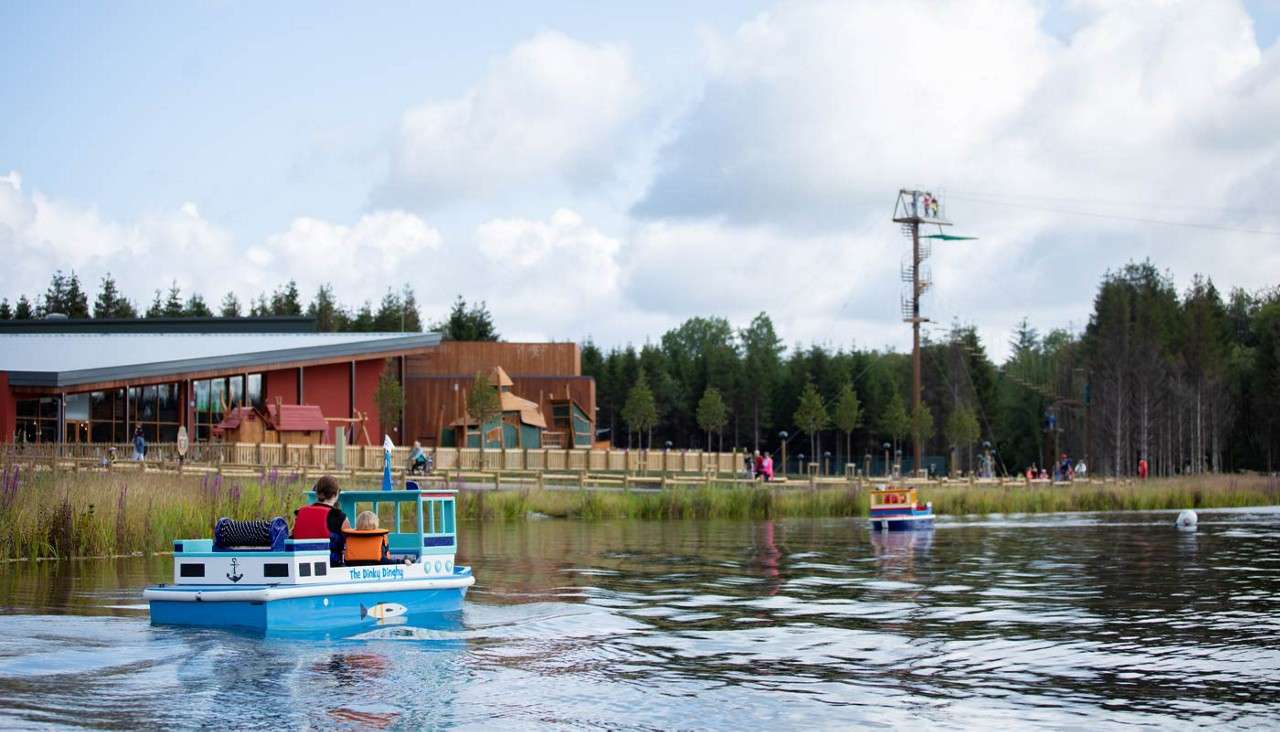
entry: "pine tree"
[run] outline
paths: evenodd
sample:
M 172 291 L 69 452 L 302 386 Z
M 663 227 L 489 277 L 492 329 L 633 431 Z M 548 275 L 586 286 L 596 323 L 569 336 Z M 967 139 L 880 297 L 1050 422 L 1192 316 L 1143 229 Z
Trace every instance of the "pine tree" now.
M 237 318 L 241 317 L 241 304 L 234 292 L 228 291 L 224 296 L 221 302 L 219 316 L 225 318 Z
M 268 301 L 265 293 L 260 293 L 257 298 L 252 301 L 249 314 L 249 317 L 268 317 L 273 314 L 270 303 Z
M 372 332 L 374 328 L 374 317 L 371 304 L 367 299 L 356 313 L 350 324 L 350 330 L 354 332 Z
M 183 307 L 182 314 L 185 317 L 212 317 L 212 312 L 201 295 L 197 293 L 193 293 L 188 299 Z
M 852 433 L 861 423 L 862 418 L 860 401 L 851 383 L 845 383 L 840 392 L 835 409 L 834 420 L 835 425 L 838 429 L 846 434 L 846 441 L 845 460 L 848 461 L 852 459 L 851 445 Z
M 117 319 L 122 318 L 137 318 L 136 309 L 120 292 L 114 279 L 111 274 L 107 272 L 102 278 L 93 309 L 93 318 Z
M 782 366 L 781 358 L 785 348 L 776 333 L 771 320 L 766 313 L 762 312 L 752 320 L 750 325 L 738 334 L 743 347 L 743 369 L 745 396 L 751 407 L 752 415 L 753 446 L 757 451 L 760 447 L 761 426 L 769 423 L 768 405 L 772 398 L 774 390 L 781 376 Z
M 499 337 L 485 302 L 480 303 L 469 308 L 460 294 L 451 309 L 449 316 L 443 321 L 433 324 L 432 330 L 439 332 L 444 340 L 459 341 L 498 341 Z
M 818 438 L 820 431 L 826 427 L 830 420 L 821 396 L 813 382 L 807 382 L 801 394 L 799 404 L 793 416 L 794 421 L 799 428 L 810 436 L 811 448 L 811 455 L 818 460 Z
M 14 320 L 28 320 L 34 318 L 34 310 L 26 295 L 21 294 L 15 305 L 14 314 Z
M 398 294 L 388 289 L 381 302 L 378 311 L 374 317 L 373 330 L 377 332 L 400 332 L 404 315 L 402 302 Z
M 291 280 L 273 292 L 270 305 L 270 314 L 276 316 L 297 316 L 302 314 L 302 309 L 299 292 L 295 281 Z
M 654 395 L 648 384 L 644 369 L 640 368 L 627 397 L 626 403 L 622 411 L 623 420 L 628 424 L 629 431 L 638 433 L 643 437 L 644 433 L 649 432 L 649 448 L 652 449 L 652 435 L 651 431 L 658 421 L 658 410 Z M 628 447 L 631 441 L 629 436 L 628 441 Z
M 70 318 L 84 319 L 90 316 L 87 293 L 83 289 L 76 273 L 72 270 L 65 281 L 66 287 L 61 310 Z
M 707 450 L 711 451 L 712 447 L 711 432 L 721 433 L 720 446 L 722 450 L 723 444 L 722 430 L 728 421 L 728 410 L 719 390 L 713 386 L 706 389 L 698 404 L 696 414 L 699 427 L 707 434 Z
M 402 330 L 405 332 L 422 332 L 422 326 L 421 317 L 413 288 L 408 282 L 404 284 L 401 294 L 403 314 L 403 323 Z
M 0 320 L 13 320 L 13 314 L 12 309 L 6 297 L 2 299 L 0 299 Z
M 50 314 L 66 314 L 67 302 L 67 290 L 68 282 L 61 270 L 57 270 L 51 277 L 49 286 L 44 295 L 42 303 L 37 309 L 36 316 L 42 318 Z
M 316 327 L 319 332 L 338 332 L 338 318 L 339 308 L 333 293 L 331 284 L 325 283 L 320 285 L 313 300 L 308 307 L 307 315 L 316 320 Z
M 145 316 L 147 318 L 157 318 L 164 317 L 165 313 L 165 308 L 161 291 L 157 289 L 152 303 L 147 310 Z
M 181 294 L 180 288 L 175 280 L 173 280 L 163 307 L 163 317 L 175 318 L 182 317 L 184 313 L 184 303 Z

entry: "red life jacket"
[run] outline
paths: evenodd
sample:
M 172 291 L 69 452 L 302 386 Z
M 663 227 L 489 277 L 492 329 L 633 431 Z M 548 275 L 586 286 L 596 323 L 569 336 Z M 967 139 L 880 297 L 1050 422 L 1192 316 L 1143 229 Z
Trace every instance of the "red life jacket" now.
M 296 516 L 292 539 L 330 539 L 330 533 L 327 522 L 328 516 L 333 507 L 326 504 L 314 504 L 300 508 Z

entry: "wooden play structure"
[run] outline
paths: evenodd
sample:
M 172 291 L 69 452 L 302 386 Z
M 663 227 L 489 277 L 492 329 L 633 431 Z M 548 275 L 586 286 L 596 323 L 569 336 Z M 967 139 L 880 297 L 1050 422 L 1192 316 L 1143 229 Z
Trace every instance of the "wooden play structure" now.
M 226 412 L 223 420 L 214 427 L 214 434 L 221 437 L 225 442 L 307 445 L 317 445 L 324 444 L 329 422 L 317 405 L 286 405 L 278 397 L 274 402 L 268 404 L 265 412 L 250 406 L 237 406 Z

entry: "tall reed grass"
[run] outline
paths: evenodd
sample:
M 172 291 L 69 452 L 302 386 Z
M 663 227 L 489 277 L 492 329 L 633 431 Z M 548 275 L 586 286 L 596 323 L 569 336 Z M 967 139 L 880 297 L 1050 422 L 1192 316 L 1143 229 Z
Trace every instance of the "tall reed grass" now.
M 297 473 L 271 471 L 259 479 L 247 480 L 151 473 L 56 473 L 0 464 L 0 559 L 89 556 L 168 551 L 174 539 L 211 536 L 213 523 L 222 515 L 240 519 L 290 516 L 309 487 Z M 728 484 L 657 491 L 610 492 L 585 490 L 544 490 L 464 491 L 459 498 L 459 517 L 473 521 L 520 521 L 534 515 L 583 520 L 626 519 L 670 520 L 689 519 L 757 519 L 791 517 L 865 517 L 868 503 L 864 492 L 850 486 L 782 489 L 761 484 L 745 487 Z M 1133 483 L 1089 484 L 1051 487 L 950 485 L 921 488 L 921 498 L 932 501 L 937 512 L 946 515 L 1235 507 L 1280 504 L 1280 489 L 1275 478 L 1214 476 Z
M 216 474 L 200 477 L 150 473 L 111 474 L 38 471 L 0 464 L 0 559 L 115 555 L 170 550 L 173 539 L 211 536 L 213 523 L 222 515 L 240 519 L 289 515 L 301 503 L 304 486 L 298 474 L 270 471 L 258 481 L 226 480 Z

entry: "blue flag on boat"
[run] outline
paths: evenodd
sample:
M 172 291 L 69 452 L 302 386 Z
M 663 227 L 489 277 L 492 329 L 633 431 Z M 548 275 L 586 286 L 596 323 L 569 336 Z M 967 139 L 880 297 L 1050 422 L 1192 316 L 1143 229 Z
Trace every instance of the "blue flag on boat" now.
M 392 452 L 394 445 L 388 434 L 384 439 L 383 447 L 384 451 L 384 470 L 383 475 L 382 490 L 387 491 L 393 491 L 391 470 Z

